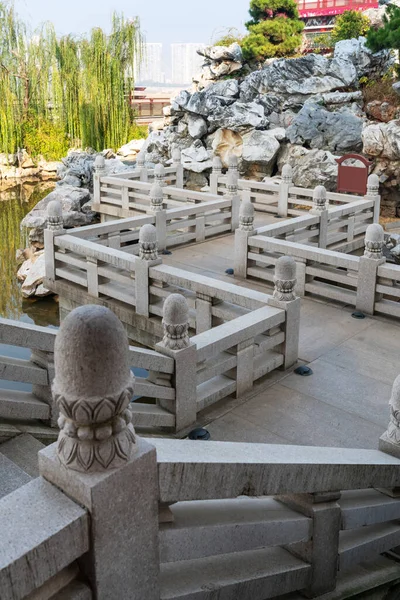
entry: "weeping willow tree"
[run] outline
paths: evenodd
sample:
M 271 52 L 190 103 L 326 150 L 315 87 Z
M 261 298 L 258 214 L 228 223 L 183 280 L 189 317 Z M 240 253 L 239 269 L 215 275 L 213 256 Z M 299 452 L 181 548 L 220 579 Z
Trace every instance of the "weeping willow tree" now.
M 140 64 L 142 57 L 143 42 L 138 19 L 126 19 L 121 15 L 114 14 L 109 36 L 99 28 L 93 29 L 89 36 L 77 39 L 70 35 L 57 39 L 53 25 L 48 23 L 29 36 L 27 28 L 15 13 L 13 6 L 0 1 L 0 151 L 13 152 L 19 147 L 24 146 L 34 154 L 43 154 L 48 158 L 59 158 L 69 146 L 89 146 L 98 150 L 108 147 L 115 148 L 126 142 L 133 122 L 133 114 L 127 99 L 127 81 L 133 82 L 134 64 Z

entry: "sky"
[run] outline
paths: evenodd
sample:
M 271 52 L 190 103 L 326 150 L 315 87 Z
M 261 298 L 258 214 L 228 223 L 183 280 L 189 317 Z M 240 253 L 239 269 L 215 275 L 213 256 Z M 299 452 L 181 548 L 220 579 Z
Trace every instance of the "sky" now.
M 93 27 L 98 26 L 107 30 L 110 22 L 110 18 L 113 11 L 123 12 L 126 17 L 139 16 L 141 23 L 141 27 L 147 42 L 161 42 L 165 44 L 180 42 L 210 43 L 218 34 L 231 27 L 244 31 L 244 23 L 248 18 L 249 0 L 100 0 L 15 0 L 15 6 L 20 16 L 34 28 L 44 21 L 48 20 L 54 23 L 57 33 L 62 34 L 74 33 L 79 34 L 86 33 Z

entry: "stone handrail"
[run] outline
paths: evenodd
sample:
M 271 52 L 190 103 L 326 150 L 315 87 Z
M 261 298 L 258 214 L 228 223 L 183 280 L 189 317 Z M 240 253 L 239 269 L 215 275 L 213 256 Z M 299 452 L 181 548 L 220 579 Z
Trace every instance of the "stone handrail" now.
M 58 591 L 68 592 L 68 584 L 79 576 L 79 569 L 75 561 L 81 558 L 90 548 L 89 523 L 88 511 L 77 504 L 52 485 L 40 477 L 0 499 L 0 525 L 1 533 L 0 556 L 0 597 L 5 600 L 21 600 L 25 598 L 48 598 Z
M 303 188 L 293 185 L 292 178 L 292 167 L 286 163 L 283 167 L 281 180 L 271 179 L 261 182 L 238 178 L 237 166 L 230 167 L 227 175 L 221 175 L 221 166 L 219 163 L 213 170 L 210 180 L 210 191 L 214 194 L 225 194 L 229 175 L 231 173 L 235 178 L 243 200 L 247 200 L 251 202 L 256 210 L 284 217 L 302 215 L 304 211 L 313 207 L 313 189 Z M 375 222 L 378 220 L 380 208 L 379 181 L 376 175 L 371 175 L 368 180 L 367 193 L 364 199 L 374 201 Z M 360 200 L 359 196 L 326 191 L 326 201 L 332 204 L 345 204 Z

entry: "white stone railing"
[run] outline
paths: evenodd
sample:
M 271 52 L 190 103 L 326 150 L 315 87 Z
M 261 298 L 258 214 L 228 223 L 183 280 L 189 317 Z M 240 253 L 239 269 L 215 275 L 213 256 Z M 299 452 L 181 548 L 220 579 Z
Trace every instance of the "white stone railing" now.
M 258 600 L 298 591 L 312 598 L 335 590 L 340 575 L 351 579 L 351 571 L 357 564 L 375 559 L 400 544 L 400 499 L 400 423 L 392 419 L 379 445 L 385 451 L 301 446 L 138 438 L 133 429 L 129 398 L 136 390 L 129 367 L 130 360 L 127 334 L 115 315 L 102 306 L 84 306 L 73 311 L 62 324 L 55 343 L 55 376 L 52 393 L 61 413 L 59 441 L 39 452 L 40 477 L 0 500 L 0 522 L 3 542 L 0 548 L 0 597 L 9 600 L 52 597 L 50 591 L 63 591 L 63 598 L 75 599 L 70 586 L 81 586 L 81 598 L 130 598 L 134 600 L 176 600 L 190 595 L 212 600 L 216 590 L 228 600 L 247 597 Z M 164 348 L 178 353 L 188 348 L 185 299 L 170 297 L 164 316 Z M 391 397 L 392 413 L 400 407 L 400 384 L 396 379 Z M 285 257 L 280 274 L 290 275 L 291 264 Z M 281 294 L 292 294 L 287 283 L 277 286 Z
M 60 309 L 62 316 L 78 305 L 87 304 L 88 297 L 105 306 L 111 306 L 126 326 L 131 340 L 171 356 L 175 361 L 173 376 L 175 390 L 165 389 L 157 396 L 157 406 L 162 408 L 150 414 L 140 409 L 137 422 L 142 426 L 166 426 L 181 431 L 195 424 L 197 413 L 209 405 L 234 393 L 239 395 L 251 389 L 255 381 L 270 371 L 280 367 L 287 368 L 297 361 L 299 326 L 299 301 L 292 293 L 294 284 L 286 274 L 277 274 L 276 285 L 289 278 L 289 292 L 272 296 L 165 265 L 158 255 L 157 229 L 147 221 L 138 232 L 133 226 L 149 217 L 138 218 L 78 229 L 70 234 L 64 234 L 63 230 L 45 229 L 46 286 L 60 296 Z M 188 347 L 174 348 L 163 343 L 166 301 L 174 294 L 183 294 L 188 305 L 187 326 L 192 337 Z M 128 244 L 139 237 L 139 244 L 132 247 Z M 178 209 L 178 215 L 190 208 Z M 193 209 L 198 210 L 203 205 L 194 205 Z
M 267 285 L 273 283 L 273 274 L 270 269 L 274 267 L 277 259 L 284 255 L 293 257 L 296 263 L 296 292 L 300 297 L 311 295 L 346 303 L 369 315 L 375 312 L 400 316 L 397 305 L 396 277 L 400 281 L 400 266 L 388 266 L 381 264 L 386 261 L 382 256 L 383 230 L 376 222 L 375 204 L 373 200 L 359 200 L 342 207 L 326 208 L 324 202 L 317 204 L 319 193 L 314 195 L 314 206 L 309 215 L 295 218 L 282 224 L 278 223 L 253 230 L 254 211 L 249 203 L 244 204 L 241 209 L 240 226 L 235 235 L 235 275 L 240 278 L 253 277 L 264 281 Z M 345 254 L 365 247 L 364 257 Z
M 40 420 L 56 428 L 59 413 L 51 394 L 51 386 L 54 376 L 54 344 L 57 330 L 0 318 L 0 343 L 5 345 L 4 356 L 0 356 L 0 418 L 11 420 Z M 129 346 L 129 360 L 134 369 L 148 371 L 145 377 L 136 376 L 136 394 L 140 399 L 135 404 L 138 414 L 134 424 L 139 428 L 148 426 L 150 420 L 153 426 L 158 426 L 159 416 L 156 405 L 156 400 L 175 400 L 175 390 L 172 382 L 174 371 L 174 360 L 153 350 Z M 14 382 L 31 385 L 31 391 L 5 388 L 1 381 Z M 16 348 L 32 351 L 29 359 L 15 358 Z M 175 427 L 175 416 L 162 414 L 163 420 L 162 425 Z M 144 414 L 144 421 L 140 420 Z
M 295 186 L 292 182 L 292 168 L 287 164 L 283 166 L 281 180 L 272 179 L 260 182 L 239 178 L 237 167 L 237 160 L 231 160 L 231 164 L 227 175 L 222 175 L 222 165 L 217 157 L 210 180 L 210 193 L 215 194 L 225 194 L 229 176 L 236 177 L 239 192 L 243 201 L 248 200 L 253 204 L 255 210 L 283 217 L 298 216 L 313 208 L 314 204 L 313 200 L 314 190 Z M 374 205 L 375 221 L 379 215 L 380 206 L 379 181 L 376 175 L 371 175 L 368 184 L 367 193 L 363 200 L 373 201 Z M 361 200 L 359 196 L 326 191 L 326 200 L 331 206 L 337 204 L 342 205 Z

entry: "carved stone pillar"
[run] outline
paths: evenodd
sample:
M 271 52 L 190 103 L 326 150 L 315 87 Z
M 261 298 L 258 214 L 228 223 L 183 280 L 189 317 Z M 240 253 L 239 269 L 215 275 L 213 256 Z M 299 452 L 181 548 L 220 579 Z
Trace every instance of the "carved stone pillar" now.
M 239 218 L 239 230 L 251 233 L 254 232 L 254 207 L 250 200 L 243 200 L 240 207 Z
M 162 188 L 159 184 L 155 182 L 152 186 L 150 190 L 150 200 L 151 204 L 150 208 L 152 212 L 157 212 L 163 210 L 163 192 Z
M 57 453 L 60 460 L 67 468 L 78 471 L 94 473 L 116 468 L 121 466 L 130 460 L 135 451 L 135 432 L 131 423 L 132 415 L 129 406 L 134 390 L 134 378 L 130 370 L 128 358 L 128 341 L 126 333 L 119 319 L 108 308 L 92 305 L 86 305 L 73 310 L 62 323 L 56 338 L 54 359 L 55 367 L 55 377 L 52 388 L 53 396 L 61 413 L 58 422 L 61 431 L 58 438 Z
M 294 291 L 296 283 L 296 262 L 291 256 L 282 256 L 277 261 L 275 267 L 274 284 L 275 286 L 273 296 L 276 300 L 287 302 L 297 299 Z
M 189 323 L 189 311 L 186 299 L 181 294 L 172 294 L 164 301 L 163 314 L 163 323 L 164 335 L 162 343 L 165 347 L 174 350 L 180 350 L 189 346 L 190 342 L 188 333 Z

